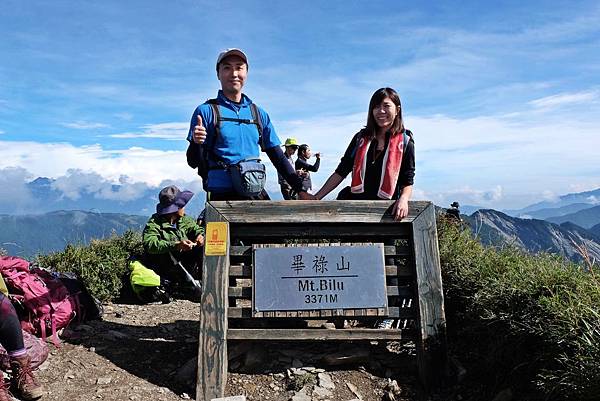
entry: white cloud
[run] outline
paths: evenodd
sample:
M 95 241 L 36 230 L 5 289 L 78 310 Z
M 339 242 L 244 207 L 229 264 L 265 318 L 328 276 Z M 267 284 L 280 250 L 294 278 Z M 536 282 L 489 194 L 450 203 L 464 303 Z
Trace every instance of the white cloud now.
M 590 196 L 586 199 L 590 202 L 588 203 L 596 204 L 600 203 L 600 198 L 592 195 L 593 196 Z
M 103 128 L 108 127 L 108 125 L 103 123 L 99 123 L 84 121 L 74 121 L 76 122 L 64 123 L 60 124 L 62 125 L 69 128 L 78 129 L 92 129 Z
M 79 199 L 84 192 L 92 194 L 99 199 L 128 201 L 140 198 L 148 188 L 148 184 L 141 182 L 130 182 L 129 177 L 125 176 L 119 177 L 118 186 L 114 186 L 115 183 L 107 180 L 96 172 L 86 172 L 76 169 L 69 169 L 65 175 L 57 177 L 52 183 L 51 187 L 62 192 L 64 196 L 73 200 Z
M 153 124 L 142 126 L 142 132 L 132 132 L 108 135 L 113 138 L 152 138 L 170 140 L 176 140 L 180 141 L 186 137 L 189 129 L 189 123 L 176 122 Z
M 32 178 L 28 171 L 21 167 L 10 167 L 0 168 L 0 213 L 17 214 L 27 210 L 35 201 L 24 183 Z
M 160 182 L 170 179 L 182 179 L 186 181 L 197 180 L 197 174 L 187 166 L 184 151 L 165 151 L 135 147 L 117 150 L 104 150 L 101 145 L 77 146 L 65 143 L 40 143 L 34 142 L 0 141 L 0 168 L 23 166 L 35 176 L 43 176 L 54 178 L 67 175 L 69 170 L 80 170 L 84 172 L 95 172 L 111 182 L 118 183 L 121 176 L 126 176 L 134 182 L 142 182 L 157 186 Z
M 421 190 L 415 191 L 413 198 L 416 199 L 431 200 L 436 204 L 442 206 L 446 206 L 455 201 L 459 201 L 461 205 L 486 206 L 497 204 L 505 199 L 502 186 L 498 185 L 494 187 L 486 189 L 478 189 L 467 186 L 446 191 L 439 191 Z
M 502 115 L 467 118 L 462 119 L 445 115 L 405 116 L 407 126 L 415 135 L 417 166 L 415 185 L 415 196 L 426 196 L 443 204 L 456 200 L 464 204 L 477 202 L 483 206 L 497 208 L 522 207 L 526 203 L 569 192 L 575 187 L 584 190 L 598 188 L 600 172 L 597 162 L 597 134 L 600 123 L 597 118 L 590 117 L 585 122 L 574 113 L 571 118 L 555 113 L 560 125 L 548 118 L 528 119 Z M 92 179 L 68 172 L 79 169 L 82 174 L 97 174 L 109 182 L 117 183 L 124 175 L 130 183 L 144 183 L 155 186 L 167 179 L 180 179 L 187 182 L 199 182 L 195 172 L 186 165 L 184 151 L 168 151 L 138 147 L 125 149 L 107 150 L 100 145 L 78 146 L 62 143 L 48 143 L 0 141 L 0 168 L 24 166 L 35 176 Z M 320 171 L 312 175 L 314 188 L 318 189 L 335 169 L 351 138 L 366 123 L 366 113 L 354 113 L 345 115 L 316 115 L 308 119 L 275 122 L 281 140 L 293 136 L 301 143 L 308 143 L 314 151 L 323 153 Z M 143 126 L 138 136 L 182 140 L 189 124 L 173 122 Z M 269 188 L 274 196 L 279 192 L 274 169 L 270 165 L 268 177 Z
M 557 108 L 562 106 L 595 101 L 599 98 L 599 91 L 581 91 L 583 92 L 566 93 L 562 93 L 537 99 L 529 102 L 529 104 L 536 108 L 545 109 Z
M 580 184 L 581 190 L 598 188 L 600 172 L 597 161 L 596 143 L 600 121 L 595 120 L 583 122 L 573 114 L 571 119 L 557 114 L 560 125 L 549 119 L 527 119 L 502 116 L 485 116 L 463 119 L 442 115 L 417 116 L 409 115 L 405 116 L 407 127 L 414 132 L 417 163 L 415 183 L 415 200 L 419 196 L 426 196 L 443 204 L 456 200 L 463 204 L 474 203 L 488 207 L 500 208 L 520 207 L 548 196 L 547 190 L 551 188 L 554 193 L 568 193 L 575 184 Z M 283 122 L 276 124 L 282 140 L 289 136 L 295 136 L 299 142 L 308 142 L 314 151 L 324 152 L 320 171 L 313 175 L 313 185 L 318 189 L 335 169 L 351 138 L 366 123 L 366 112 L 348 115 L 328 116 L 316 116 L 310 119 Z
M 544 190 L 546 191 L 542 191 L 541 196 L 542 199 L 546 201 L 553 202 L 559 202 L 560 200 L 560 195 L 556 194 L 554 191 L 548 190 Z

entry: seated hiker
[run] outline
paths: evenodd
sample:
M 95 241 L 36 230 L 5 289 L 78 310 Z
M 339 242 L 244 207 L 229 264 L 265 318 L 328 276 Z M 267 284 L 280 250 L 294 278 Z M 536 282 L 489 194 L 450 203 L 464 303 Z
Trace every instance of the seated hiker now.
M 44 391 L 42 385 L 38 383 L 32 371 L 31 361 L 24 344 L 23 336 L 20 323 L 15 310 L 11 302 L 4 294 L 0 293 L 0 342 L 7 352 L 10 359 L 11 375 L 11 388 L 13 393 L 24 400 L 34 400 L 42 397 Z M 9 401 L 13 399 L 10 394 L 9 389 L 3 378 L 0 381 L 0 401 Z
M 145 254 L 142 259 L 144 264 L 158 274 L 166 288 L 173 288 L 177 287 L 184 291 L 191 290 L 190 286 L 191 282 L 186 272 L 190 274 L 195 278 L 200 278 L 201 273 L 202 247 L 204 243 L 204 228 L 199 226 L 195 220 L 189 216 L 185 215 L 185 207 L 194 194 L 189 191 L 181 191 L 175 186 L 168 186 L 159 192 L 159 202 L 156 207 L 156 213 L 150 218 L 143 231 L 143 242 Z
M 302 176 L 303 180 L 302 185 L 304 191 L 308 191 L 312 189 L 312 183 L 310 175 L 310 172 L 317 172 L 320 166 L 320 153 L 315 153 L 316 161 L 313 165 L 309 164 L 308 161 L 312 155 L 310 147 L 306 144 L 299 145 L 298 157 L 295 163 L 296 170 L 305 172 Z

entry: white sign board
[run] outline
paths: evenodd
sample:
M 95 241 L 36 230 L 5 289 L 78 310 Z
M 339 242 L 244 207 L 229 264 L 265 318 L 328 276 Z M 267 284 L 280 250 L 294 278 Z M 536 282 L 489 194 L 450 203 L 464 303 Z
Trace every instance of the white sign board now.
M 333 309 L 350 309 L 387 308 L 387 300 L 383 244 L 329 246 L 323 244 L 316 246 L 265 247 L 254 247 L 253 302 L 253 312 Z

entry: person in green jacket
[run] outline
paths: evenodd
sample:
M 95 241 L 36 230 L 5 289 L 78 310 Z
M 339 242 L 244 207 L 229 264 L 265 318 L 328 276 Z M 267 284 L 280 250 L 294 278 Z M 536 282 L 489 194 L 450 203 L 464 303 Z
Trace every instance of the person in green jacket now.
M 161 282 L 165 280 L 172 286 L 178 286 L 185 287 L 184 273 L 176 264 L 180 262 L 194 278 L 200 278 L 201 271 L 202 251 L 204 243 L 204 228 L 198 225 L 196 221 L 189 216 L 185 215 L 185 207 L 194 194 L 190 191 L 181 191 L 175 186 L 169 186 L 162 189 L 159 194 L 159 202 L 156 207 L 156 212 L 148 221 L 143 232 L 143 242 L 145 253 L 143 259 L 144 265 L 155 271 L 161 278 Z

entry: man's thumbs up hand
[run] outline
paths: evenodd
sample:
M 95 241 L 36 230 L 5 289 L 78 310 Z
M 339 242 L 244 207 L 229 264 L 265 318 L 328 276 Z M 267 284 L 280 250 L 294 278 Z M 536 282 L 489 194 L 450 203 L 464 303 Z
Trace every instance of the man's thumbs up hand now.
M 195 125 L 193 135 L 193 141 L 198 144 L 202 144 L 205 140 L 207 135 L 206 130 L 203 125 L 202 118 L 200 114 L 198 114 L 197 117 L 197 125 Z

